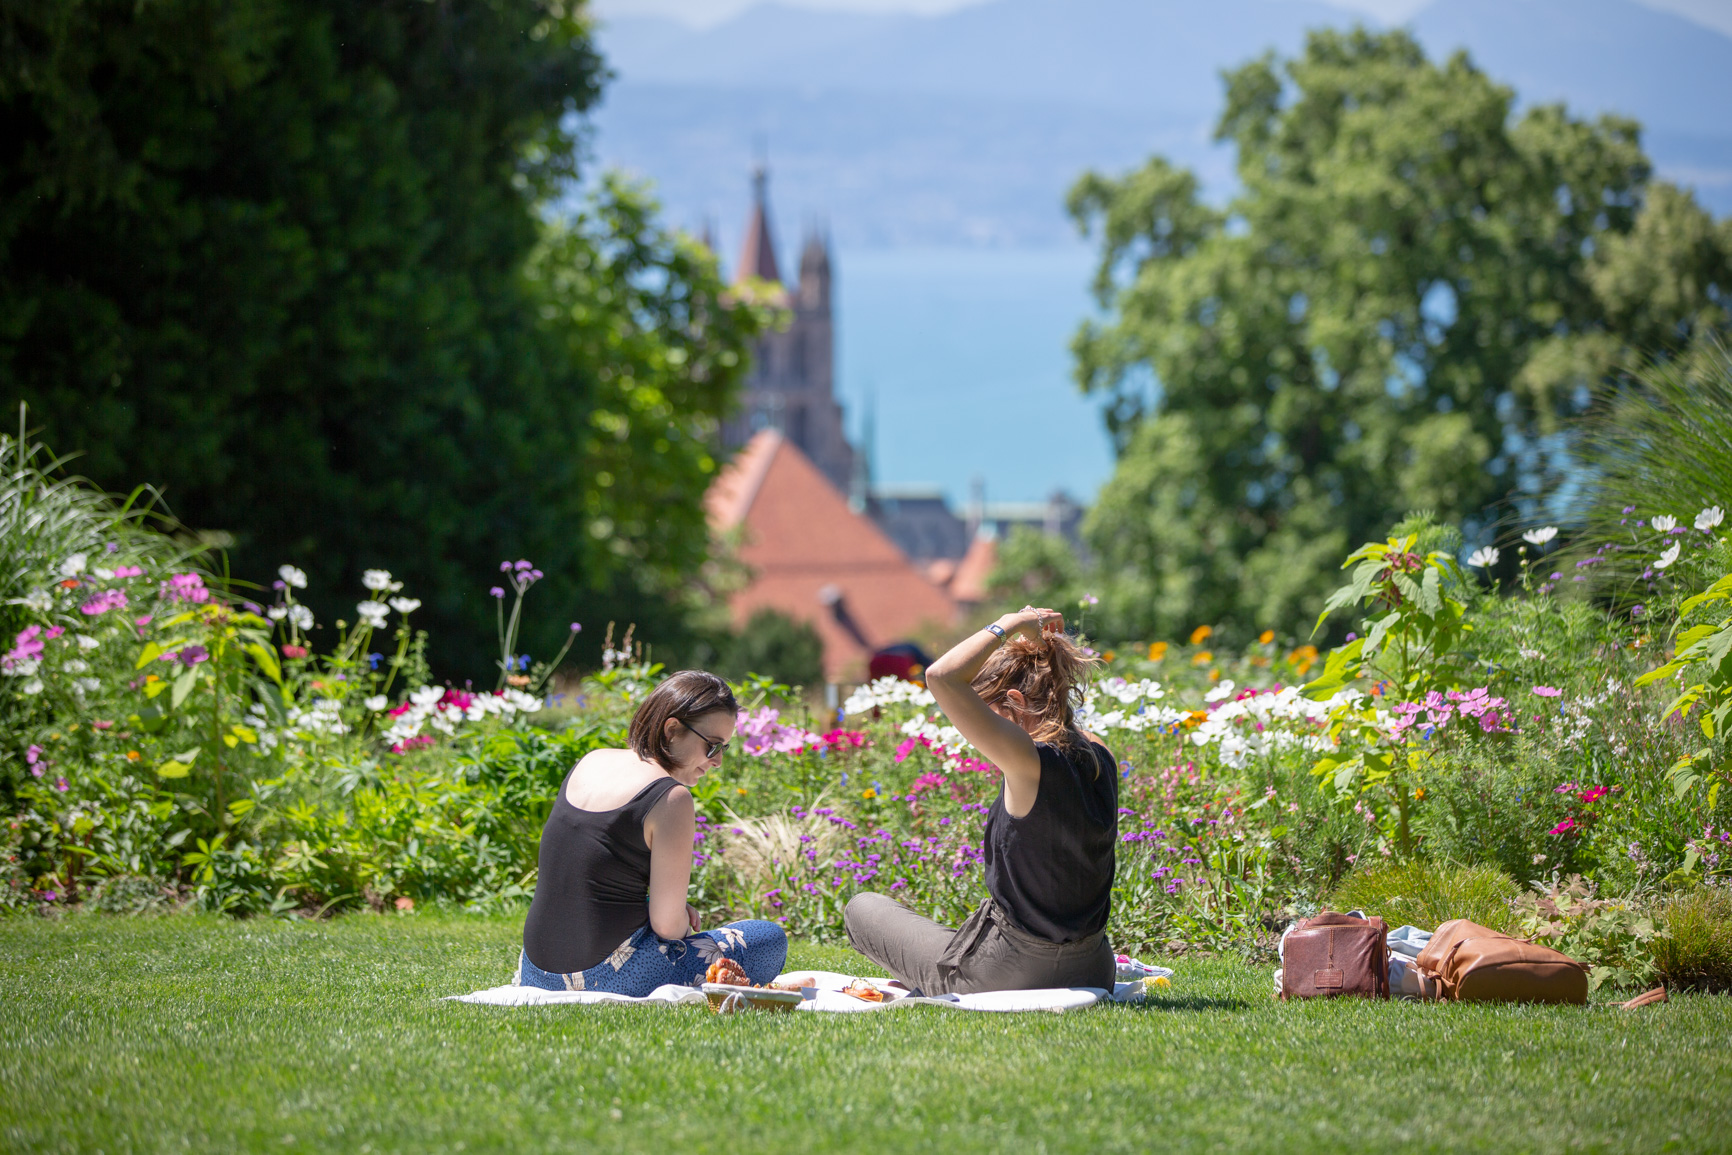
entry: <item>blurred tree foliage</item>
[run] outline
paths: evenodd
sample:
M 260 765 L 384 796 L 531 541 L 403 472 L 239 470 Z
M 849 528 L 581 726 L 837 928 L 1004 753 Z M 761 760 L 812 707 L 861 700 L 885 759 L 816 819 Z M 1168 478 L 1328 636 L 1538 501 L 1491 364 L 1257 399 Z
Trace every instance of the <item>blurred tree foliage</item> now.
M 773 608 L 764 607 L 755 611 L 739 631 L 722 635 L 716 644 L 715 669 L 736 681 L 750 674 L 767 675 L 780 682 L 796 686 L 817 686 L 824 682 L 822 639 L 810 623 L 797 620 Z
M 48 444 L 85 453 L 79 470 L 113 489 L 155 482 L 180 520 L 228 543 L 236 576 L 263 582 L 288 561 L 313 575 L 309 601 L 329 620 L 351 612 L 363 566 L 391 568 L 423 601 L 442 673 L 485 671 L 492 630 L 488 574 L 501 558 L 527 556 L 548 572 L 528 649 L 547 648 L 571 617 L 654 617 L 667 587 L 705 548 L 699 496 L 713 469 L 709 434 L 741 368 L 759 315 L 727 303 L 712 258 L 661 228 L 643 191 L 606 181 L 577 213 L 548 210 L 573 187 L 581 126 L 605 75 L 580 4 L 563 0 L 66 0 L 0 0 L 0 399 L 28 402 Z
M 1611 116 L 1587 123 L 1549 105 L 1512 117 L 1512 91 L 1492 82 L 1462 54 L 1434 65 L 1406 33 L 1315 32 L 1301 57 L 1280 64 L 1269 56 L 1230 73 L 1217 137 L 1236 146 L 1241 193 L 1222 211 L 1202 202 L 1195 176 L 1157 158 L 1119 179 L 1086 173 L 1069 193 L 1072 216 L 1104 239 L 1095 290 L 1110 322 L 1085 324 L 1072 344 L 1081 388 L 1104 396 L 1120 459 L 1084 529 L 1100 563 L 1102 637 L 1169 636 L 1203 623 L 1309 628 L 1347 550 L 1418 507 L 1482 532 L 1515 495 L 1537 491 L 1566 456 L 1557 430 L 1635 353 L 1684 346 L 1727 324 L 1732 295 L 1732 222 L 1716 222 L 1685 192 L 1652 180 L 1636 123 Z

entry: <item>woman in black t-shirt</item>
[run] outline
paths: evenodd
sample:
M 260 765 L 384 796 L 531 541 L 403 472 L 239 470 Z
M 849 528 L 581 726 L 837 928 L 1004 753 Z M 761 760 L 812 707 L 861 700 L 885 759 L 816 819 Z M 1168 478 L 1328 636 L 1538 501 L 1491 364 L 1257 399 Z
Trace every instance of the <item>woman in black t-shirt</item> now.
M 927 668 L 927 686 L 953 725 L 1003 773 L 1003 788 L 990 810 L 983 835 L 988 897 L 956 931 L 938 924 L 877 893 L 856 894 L 844 912 L 845 927 L 855 948 L 924 994 L 1080 986 L 1111 989 L 1116 971 L 1106 933 L 1117 840 L 1117 764 L 1108 749 L 1076 726 L 1074 712 L 1091 658 L 1062 633 L 1063 619 L 1055 611 L 1025 607 L 964 640 Z

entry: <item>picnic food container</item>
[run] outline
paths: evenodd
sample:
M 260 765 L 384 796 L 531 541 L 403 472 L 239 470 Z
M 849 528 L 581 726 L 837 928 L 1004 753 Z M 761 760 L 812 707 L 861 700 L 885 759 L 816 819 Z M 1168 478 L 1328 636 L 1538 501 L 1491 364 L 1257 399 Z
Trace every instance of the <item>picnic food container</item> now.
M 792 1011 L 804 999 L 800 992 L 712 983 L 704 983 L 702 989 L 711 1012 L 722 1014 L 735 1013 L 742 1010 L 759 1010 L 775 1012 Z

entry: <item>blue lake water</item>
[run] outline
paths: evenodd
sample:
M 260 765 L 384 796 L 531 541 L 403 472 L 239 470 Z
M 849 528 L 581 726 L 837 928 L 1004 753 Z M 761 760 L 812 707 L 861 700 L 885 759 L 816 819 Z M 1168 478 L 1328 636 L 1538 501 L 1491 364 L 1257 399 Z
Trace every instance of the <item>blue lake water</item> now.
M 1112 469 L 1112 453 L 1096 401 L 1082 397 L 1071 382 L 1070 338 L 1094 305 L 1086 288 L 1092 273 L 1093 249 L 1080 245 L 1038 249 L 843 249 L 834 254 L 838 391 L 846 407 L 850 436 L 859 443 L 869 396 L 875 413 L 873 464 L 877 483 L 938 483 L 958 506 L 967 499 L 971 478 L 983 479 L 988 501 L 1043 499 L 1060 487 L 1087 505 Z

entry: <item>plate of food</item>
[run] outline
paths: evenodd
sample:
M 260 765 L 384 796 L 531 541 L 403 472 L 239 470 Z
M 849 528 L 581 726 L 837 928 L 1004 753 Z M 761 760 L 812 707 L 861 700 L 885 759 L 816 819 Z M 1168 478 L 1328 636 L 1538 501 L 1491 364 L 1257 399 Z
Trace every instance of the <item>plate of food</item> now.
M 748 1009 L 787 1012 L 804 1000 L 802 989 L 788 985 L 754 986 L 739 964 L 723 957 L 707 970 L 702 988 L 712 1012 L 726 1014 Z

